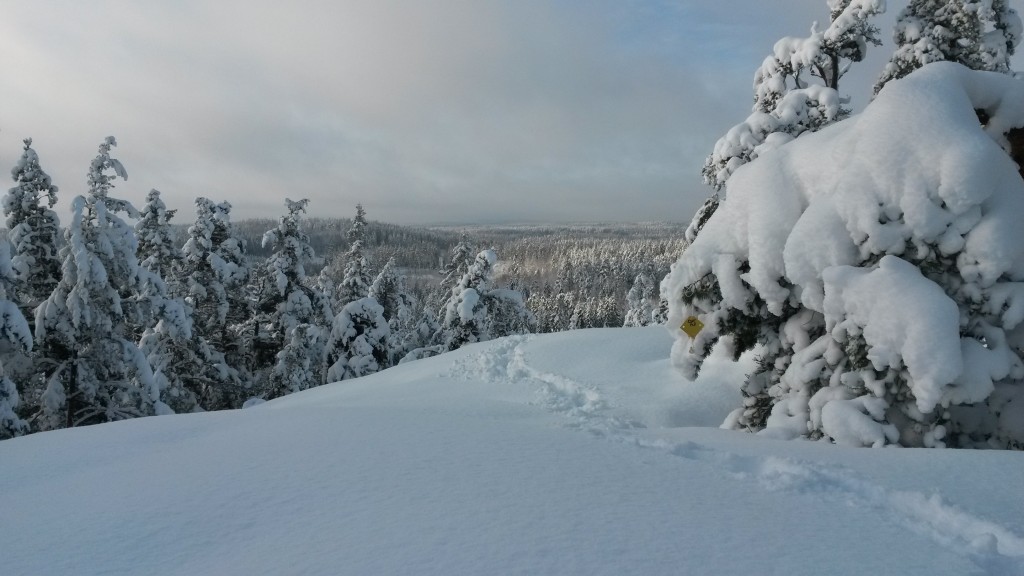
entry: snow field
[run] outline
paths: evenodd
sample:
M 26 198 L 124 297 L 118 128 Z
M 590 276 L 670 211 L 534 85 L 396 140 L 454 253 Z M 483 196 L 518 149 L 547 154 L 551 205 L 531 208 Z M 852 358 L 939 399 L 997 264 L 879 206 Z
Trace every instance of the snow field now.
M 661 327 L 592 330 L 499 339 L 357 379 L 313 389 L 240 411 L 156 417 L 28 436 L 0 443 L 0 511 L 0 554 L 4 574 L 727 574 L 1024 574 L 1024 493 L 1015 478 L 1024 477 L 1024 464 L 1016 453 L 895 449 L 857 450 L 811 442 L 782 442 L 715 428 L 734 405 L 743 368 L 713 354 L 697 382 L 681 382 L 665 357 L 672 339 Z

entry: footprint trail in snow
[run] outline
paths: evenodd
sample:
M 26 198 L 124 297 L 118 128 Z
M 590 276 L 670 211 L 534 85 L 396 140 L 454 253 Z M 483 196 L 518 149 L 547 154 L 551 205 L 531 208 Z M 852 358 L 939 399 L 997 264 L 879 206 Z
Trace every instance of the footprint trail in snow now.
M 600 437 L 711 465 L 740 480 L 754 482 L 765 491 L 793 493 L 817 498 L 840 499 L 852 506 L 876 510 L 891 522 L 929 538 L 971 560 L 986 575 L 1024 576 L 1024 538 L 1009 528 L 976 516 L 947 502 L 938 494 L 927 495 L 920 492 L 890 489 L 858 477 L 855 472 L 840 466 L 819 464 L 772 456 L 743 456 L 692 442 L 681 443 L 641 438 L 636 432 L 647 427 L 643 422 L 620 414 L 595 386 L 531 367 L 524 346 L 531 341 L 530 335 L 501 339 L 483 352 L 469 357 L 453 366 L 451 376 L 478 379 L 497 384 L 533 387 L 540 407 L 566 417 L 568 427 L 584 431 Z

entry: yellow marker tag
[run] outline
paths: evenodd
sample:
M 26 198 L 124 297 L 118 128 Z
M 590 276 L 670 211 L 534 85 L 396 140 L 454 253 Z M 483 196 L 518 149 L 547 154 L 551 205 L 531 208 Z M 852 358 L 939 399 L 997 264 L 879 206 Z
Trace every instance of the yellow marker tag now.
M 696 337 L 699 332 L 703 329 L 704 325 L 696 316 L 690 316 L 682 324 L 681 328 L 691 339 Z

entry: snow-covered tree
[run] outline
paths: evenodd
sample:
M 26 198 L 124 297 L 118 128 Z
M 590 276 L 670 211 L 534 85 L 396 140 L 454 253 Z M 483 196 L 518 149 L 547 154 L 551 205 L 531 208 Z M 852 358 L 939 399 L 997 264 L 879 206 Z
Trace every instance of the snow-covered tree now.
M 647 326 L 654 321 L 653 314 L 654 310 L 650 300 L 655 294 L 654 283 L 648 274 L 642 273 L 637 275 L 632 286 L 626 296 L 627 304 L 627 309 L 623 326 Z
M 375 300 L 382 306 L 385 319 L 389 324 L 391 335 L 389 344 L 391 351 L 391 363 L 395 363 L 405 355 L 404 338 L 407 332 L 411 329 L 412 311 L 415 305 L 408 293 L 405 284 L 405 277 L 396 271 L 395 260 L 391 257 L 374 280 L 369 290 L 369 296 Z
M 400 362 L 406 362 L 436 355 L 445 351 L 440 343 L 441 331 L 437 318 L 429 304 L 424 307 L 420 317 L 414 327 L 403 335 L 400 356 Z
M 726 181 L 737 168 L 807 132 L 813 132 L 831 123 L 847 117 L 850 111 L 843 105 L 848 100 L 838 92 L 839 81 L 852 64 L 864 58 L 868 44 L 879 45 L 878 30 L 869 20 L 885 10 L 885 0 L 828 0 L 831 24 L 823 30 L 818 30 L 815 23 L 808 38 L 785 37 L 776 43 L 772 54 L 767 57 L 755 74 L 753 113 L 744 121 L 730 129 L 715 145 L 702 170 L 704 181 L 718 191 L 722 190 Z
M 5 349 L 28 353 L 32 348 L 32 334 L 27 322 L 16 304 L 10 300 L 8 294 L 12 293 L 18 277 L 12 267 L 9 243 L 0 239 L 0 341 Z M 0 360 L 0 440 L 22 435 L 29 431 L 29 424 L 20 416 L 22 404 L 18 388 L 8 376 L 2 360 Z
M 271 287 L 270 291 L 258 306 L 258 316 L 252 320 L 259 333 L 254 342 L 263 350 L 263 357 L 257 356 L 256 370 L 278 365 L 268 375 L 271 395 L 285 391 L 282 362 L 292 362 L 297 356 L 307 356 L 314 359 L 312 366 L 320 366 L 324 353 L 319 347 L 319 330 L 326 330 L 326 326 L 317 326 L 318 310 L 313 304 L 321 299 L 306 281 L 305 266 L 316 257 L 307 234 L 301 229 L 301 219 L 309 200 L 294 201 L 286 199 L 288 213 L 281 217 L 277 226 L 264 234 L 263 246 L 273 246 L 273 252 L 265 267 Z M 292 350 L 284 357 L 277 355 L 287 346 L 304 346 L 308 348 L 300 352 Z M 298 341 L 293 333 L 299 325 L 308 325 L 302 332 L 307 336 Z M 294 387 L 292 374 L 287 389 Z M 308 384 L 312 386 L 320 383 L 318 379 Z
M 48 297 L 55 287 L 60 277 L 60 261 L 57 244 L 60 227 L 58 218 L 52 208 L 56 202 L 57 188 L 40 166 L 38 155 L 31 146 L 33 140 L 25 139 L 23 155 L 11 172 L 16 185 L 3 197 L 3 206 L 9 238 L 13 247 L 12 265 L 17 273 L 18 279 L 14 292 L 8 293 L 8 298 L 23 302 L 23 309 L 30 310 Z
M 459 242 L 451 249 L 449 260 L 445 266 L 440 272 L 442 279 L 439 286 L 440 304 L 443 313 L 443 304 L 451 294 L 452 290 L 465 275 L 474 260 L 475 252 L 467 237 L 467 233 L 461 232 Z
M 289 340 L 279 353 L 270 378 L 273 387 L 267 397 L 272 398 L 304 390 L 320 384 L 322 371 L 320 364 L 324 354 L 319 348 L 319 340 L 325 332 L 318 327 L 307 324 L 299 324 L 290 331 Z
M 368 294 L 378 302 L 383 308 L 385 317 L 394 331 L 403 331 L 411 321 L 411 309 L 414 304 L 405 287 L 405 277 L 397 272 L 394 258 L 391 257 L 374 280 L 370 287 Z
M 1010 59 L 1021 39 L 1022 25 L 1018 14 L 1009 4 L 1009 0 L 911 0 L 899 15 L 893 34 L 896 49 L 875 86 L 876 95 L 890 80 L 898 79 L 929 63 L 943 61 L 957 62 L 972 69 L 1010 73 Z
M 230 219 L 230 204 L 225 202 L 218 204 L 206 198 L 196 198 L 196 221 L 188 228 L 188 237 L 182 250 L 181 270 L 172 286 L 175 295 L 183 297 L 193 319 L 193 338 L 198 346 L 192 349 L 199 359 L 206 358 L 217 371 L 209 375 L 204 371 L 196 372 L 204 378 L 200 400 L 202 406 L 207 409 L 238 407 L 248 397 L 243 386 L 248 382 L 244 371 L 248 349 L 242 338 L 243 323 L 252 317 L 246 292 L 250 271 L 245 256 L 243 242 L 234 235 Z M 192 361 L 193 355 L 178 353 L 176 362 Z
M 442 323 L 443 344 L 447 350 L 454 350 L 470 343 L 484 341 L 508 335 L 532 332 L 536 326 L 535 320 L 523 302 L 521 294 L 512 290 L 491 288 L 497 256 L 493 250 L 483 250 L 477 257 L 455 287 L 445 305 Z
M 366 221 L 365 212 L 361 204 L 356 205 L 356 215 L 348 232 L 348 239 L 350 247 L 344 258 L 343 279 L 337 289 L 337 307 L 340 308 L 349 303 L 367 296 L 373 279 L 368 261 L 364 253 Z
M 121 163 L 109 155 L 116 142 L 111 136 L 100 145 L 98 154 L 91 164 L 88 176 L 88 195 L 76 197 L 72 203 L 72 219 L 65 232 L 66 245 L 62 250 L 62 277 L 51 295 L 36 310 L 35 336 L 47 359 L 48 389 L 43 395 L 41 421 L 50 426 L 60 420 L 59 411 L 68 427 L 158 413 L 164 408 L 159 396 L 160 391 L 146 359 L 134 342 L 126 338 L 126 301 L 141 290 L 140 269 L 136 255 L 137 243 L 132 227 L 116 215 L 121 212 L 137 219 L 139 215 L 131 203 L 108 196 L 116 177 L 127 178 Z
M 868 445 L 1024 447 L 1024 364 L 1020 356 L 1024 335 L 1024 184 L 1018 163 L 1024 115 L 1024 82 L 999 73 L 972 71 L 953 63 L 934 63 L 888 85 L 862 114 L 796 141 L 742 168 L 728 180 L 728 194 L 663 282 L 662 292 L 670 301 L 670 325 L 677 337 L 672 360 L 691 379 L 717 342 L 736 355 L 755 349 L 759 366 L 742 387 L 744 402 L 725 424 L 784 437 L 821 438 L 844 444 Z M 692 315 L 705 325 L 694 339 L 678 328 Z
M 138 243 L 137 257 L 141 266 L 167 280 L 172 276 L 177 274 L 177 268 L 182 257 L 181 251 L 178 247 L 176 237 L 170 223 L 176 211 L 167 209 L 158 190 L 153 189 L 147 195 L 145 204 L 141 212 L 141 217 L 135 226 Z
M 367 297 L 347 304 L 336 317 L 326 347 L 326 381 L 331 382 L 360 377 L 371 374 L 388 367 L 390 351 L 389 344 L 390 329 L 383 315 L 383 308 L 372 298 Z

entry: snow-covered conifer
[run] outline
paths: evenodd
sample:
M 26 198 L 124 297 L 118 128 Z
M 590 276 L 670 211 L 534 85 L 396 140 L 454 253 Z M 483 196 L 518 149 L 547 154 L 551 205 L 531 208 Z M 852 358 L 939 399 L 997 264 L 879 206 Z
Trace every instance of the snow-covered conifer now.
M 430 304 L 424 306 L 420 317 L 415 326 L 403 335 L 401 350 L 401 362 L 405 362 L 432 356 L 439 354 L 444 351 L 439 341 L 441 334 L 440 326 Z
M 177 274 L 177 267 L 182 256 L 174 232 L 171 227 L 170 222 L 176 211 L 167 209 L 158 190 L 153 189 L 147 195 L 145 204 L 141 212 L 141 217 L 135 226 L 138 243 L 137 255 L 141 266 L 158 275 L 166 281 Z
M 349 303 L 367 296 L 373 279 L 368 260 L 364 253 L 366 226 L 365 212 L 361 204 L 356 205 L 356 215 L 348 232 L 348 239 L 350 247 L 344 257 L 343 278 L 337 289 L 337 307 L 343 307 Z
M 893 34 L 896 49 L 875 86 L 876 95 L 890 80 L 903 78 L 913 71 L 929 63 L 943 61 L 957 62 L 972 69 L 1010 73 L 1010 59 L 1021 39 L 1022 27 L 1020 18 L 1007 0 L 911 0 L 899 15 Z
M 326 347 L 326 381 L 331 382 L 360 377 L 371 374 L 388 367 L 390 351 L 389 344 L 390 329 L 383 315 L 383 308 L 372 298 L 367 297 L 347 304 L 336 317 Z
M 369 296 L 378 301 L 383 308 L 385 317 L 395 331 L 404 330 L 411 320 L 411 310 L 413 303 L 405 288 L 405 278 L 396 271 L 395 260 L 391 257 L 374 280 L 369 289 Z
M 391 257 L 374 280 L 370 287 L 368 295 L 379 303 L 384 310 L 383 314 L 389 325 L 391 334 L 390 344 L 392 363 L 396 363 L 406 352 L 403 342 L 405 334 L 411 329 L 412 315 L 414 304 L 405 287 L 405 277 L 395 270 L 395 258 Z
M 161 411 L 160 392 L 147 361 L 134 342 L 126 338 L 126 301 L 141 289 L 140 269 L 136 255 L 137 243 L 132 227 L 116 215 L 121 212 L 137 219 L 139 215 L 131 203 L 108 196 L 116 177 L 127 177 L 123 166 L 109 154 L 116 141 L 109 136 L 99 147 L 99 153 L 91 164 L 88 176 L 89 195 L 76 197 L 72 203 L 72 219 L 65 233 L 66 244 L 62 251 L 62 276 L 51 296 L 36 309 L 36 339 L 50 364 L 47 368 L 51 388 L 44 395 L 42 420 L 51 424 L 57 421 L 53 410 L 60 410 L 68 427 L 152 414 Z M 55 406 L 53 400 L 64 395 L 64 405 Z
M 196 198 L 196 221 L 188 228 L 188 238 L 183 246 L 179 277 L 172 286 L 175 295 L 183 297 L 193 319 L 193 339 L 195 343 L 188 353 L 178 350 L 176 345 L 171 347 L 175 364 L 186 365 L 194 359 L 206 359 L 215 372 L 198 371 L 203 381 L 195 381 L 191 389 L 200 396 L 200 403 L 204 409 L 236 408 L 249 396 L 243 388 L 247 381 L 245 372 L 247 349 L 242 338 L 243 323 L 252 316 L 246 294 L 250 273 L 241 240 L 235 237 L 230 220 L 230 203 L 218 204 L 206 198 Z
M 38 155 L 31 146 L 33 140 L 25 139 L 23 155 L 11 172 L 16 185 L 3 197 L 3 206 L 9 238 L 13 247 L 12 264 L 19 277 L 14 291 L 8 294 L 9 299 L 22 302 L 24 310 L 30 310 L 48 297 L 55 287 L 60 277 L 60 261 L 57 244 L 60 227 L 58 218 L 52 208 L 56 202 L 57 188 L 40 166 Z
M 632 286 L 626 296 L 627 304 L 627 309 L 623 326 L 645 326 L 653 323 L 653 307 L 650 300 L 654 295 L 654 289 L 653 280 L 646 274 L 642 273 L 637 275 Z
M 672 359 L 688 378 L 694 377 L 718 341 L 736 356 L 757 346 L 758 366 L 742 387 L 744 402 L 725 424 L 776 436 L 817 438 L 853 445 L 1024 447 L 1024 363 L 1020 355 L 1024 322 L 1024 228 L 1024 185 L 1011 136 L 1024 126 L 1024 83 L 1004 74 L 973 71 L 955 63 L 932 63 L 885 88 L 861 115 L 794 142 L 736 173 L 728 182 L 728 195 L 675 265 L 661 290 L 670 300 L 670 326 L 677 338 Z M 693 339 L 679 327 L 692 315 L 704 325 Z M 979 109 L 988 122 L 978 123 Z
M 292 333 L 299 325 L 310 325 L 304 331 L 311 335 L 301 341 L 314 348 L 320 339 L 314 334 L 318 330 L 326 330 L 326 326 L 317 326 L 318 310 L 314 305 L 320 298 L 306 281 L 305 266 L 316 257 L 307 234 L 301 229 L 301 219 L 309 200 L 294 201 L 286 199 L 288 213 L 280 218 L 278 225 L 264 234 L 263 246 L 273 246 L 273 251 L 264 268 L 270 283 L 270 289 L 257 306 L 257 316 L 251 321 L 257 334 L 253 341 L 262 353 L 257 355 L 254 370 L 268 369 L 274 364 L 280 365 L 282 358 L 277 354 L 294 341 Z M 316 358 L 313 365 L 318 367 L 322 362 L 322 351 L 311 349 L 302 353 Z M 265 377 L 272 379 L 279 370 L 274 368 Z M 268 384 L 276 390 L 280 389 L 277 383 Z M 320 384 L 318 380 L 308 386 Z M 289 358 L 293 358 L 295 353 L 291 352 Z
M 323 355 L 319 340 L 325 332 L 318 327 L 300 323 L 290 331 L 288 341 L 278 355 L 270 377 L 270 391 L 266 398 L 273 398 L 304 390 L 320 384 L 322 369 L 320 365 Z
M 475 253 L 466 233 L 462 232 L 458 243 L 452 248 L 448 262 L 440 272 L 442 276 L 440 287 L 441 307 L 451 294 L 452 290 L 464 276 L 473 262 Z
M 30 328 L 18 306 L 8 298 L 13 291 L 17 277 L 12 267 L 9 244 L 4 240 L 0 240 L 0 342 L 5 350 L 16 351 L 22 353 L 32 351 L 32 337 Z M 23 407 L 18 388 L 8 375 L 2 360 L 0 360 L 0 439 L 9 438 L 27 433 L 29 429 L 28 424 L 20 415 Z
M 448 350 L 454 350 L 470 343 L 484 341 L 508 335 L 526 333 L 535 330 L 535 320 L 524 304 L 520 293 L 512 290 L 491 288 L 497 256 L 493 250 L 485 250 L 480 253 L 452 291 L 451 295 L 445 305 L 443 319 L 441 323 L 444 347 Z

